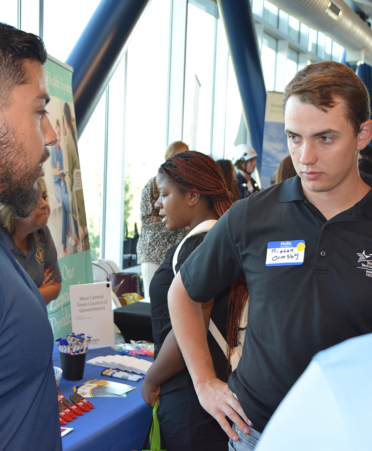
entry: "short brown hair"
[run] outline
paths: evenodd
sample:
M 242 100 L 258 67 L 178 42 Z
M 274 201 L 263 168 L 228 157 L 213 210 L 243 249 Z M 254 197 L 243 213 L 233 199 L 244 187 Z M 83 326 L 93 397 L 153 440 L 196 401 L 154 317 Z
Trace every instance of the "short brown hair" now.
M 22 85 L 28 82 L 27 74 L 23 63 L 25 60 L 34 61 L 44 64 L 47 58 L 47 54 L 42 40 L 37 36 L 33 34 L 24 32 L 4 23 L 0 23 L 0 109 L 7 107 L 10 95 L 14 87 L 18 85 Z
M 371 112 L 368 90 L 360 78 L 346 65 L 332 61 L 323 61 L 309 65 L 300 71 L 286 87 L 284 92 L 283 107 L 285 112 L 286 104 L 290 96 L 297 96 L 301 102 L 308 103 L 325 112 L 329 109 L 333 108 L 337 103 L 337 97 L 341 98 L 345 103 L 345 118 L 352 126 L 356 135 L 360 132 L 360 127 L 363 122 L 369 120 Z
M 186 147 L 188 150 L 188 145 L 181 141 L 178 141 L 171 143 L 166 150 L 165 155 L 165 161 L 169 158 L 171 158 L 175 156 L 179 152 L 181 148 Z
M 280 163 L 277 170 L 275 183 L 277 184 L 282 182 L 287 179 L 295 176 L 296 175 L 296 171 L 293 164 L 292 159 L 289 155 L 283 159 Z

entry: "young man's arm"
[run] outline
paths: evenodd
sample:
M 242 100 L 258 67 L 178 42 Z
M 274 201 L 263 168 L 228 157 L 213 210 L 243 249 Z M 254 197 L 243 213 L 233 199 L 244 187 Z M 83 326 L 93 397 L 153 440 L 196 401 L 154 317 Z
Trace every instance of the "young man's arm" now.
M 175 337 L 173 330 L 170 330 L 164 341 L 157 357 L 147 373 L 142 386 L 142 396 L 145 402 L 151 407 L 153 407 L 160 393 L 161 385 L 186 367 L 186 365 Z M 206 334 L 208 330 L 210 316 L 214 302 L 212 299 L 211 301 L 202 305 L 203 310 L 204 334 Z
M 174 280 L 168 293 L 169 309 L 174 332 L 192 379 L 202 407 L 218 421 L 222 428 L 232 440 L 238 440 L 238 436 L 232 429 L 226 417 L 228 417 L 245 433 L 249 432 L 247 425 L 252 425 L 246 416 L 240 404 L 233 395 L 226 383 L 219 380 L 216 376 L 206 337 L 201 304 L 193 301 L 185 289 L 179 272 Z

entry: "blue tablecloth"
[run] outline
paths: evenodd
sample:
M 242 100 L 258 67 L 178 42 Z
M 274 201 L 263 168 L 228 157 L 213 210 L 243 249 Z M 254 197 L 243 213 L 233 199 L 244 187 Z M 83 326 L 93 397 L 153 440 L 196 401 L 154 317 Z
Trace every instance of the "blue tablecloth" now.
M 59 390 L 67 399 L 73 392 L 73 386 L 80 385 L 89 380 L 96 379 L 103 379 L 130 384 L 137 388 L 128 393 L 126 398 L 89 398 L 95 407 L 66 425 L 75 429 L 62 439 L 63 451 L 129 451 L 136 450 L 141 451 L 151 422 L 152 409 L 145 404 L 141 396 L 141 390 L 142 380 L 136 383 L 124 380 L 109 378 L 100 375 L 104 368 L 86 363 L 83 380 L 74 382 L 61 379 Z M 88 350 L 87 360 L 100 356 L 113 355 L 118 354 L 109 347 Z M 55 344 L 53 355 L 53 362 L 55 366 L 61 367 L 58 347 Z

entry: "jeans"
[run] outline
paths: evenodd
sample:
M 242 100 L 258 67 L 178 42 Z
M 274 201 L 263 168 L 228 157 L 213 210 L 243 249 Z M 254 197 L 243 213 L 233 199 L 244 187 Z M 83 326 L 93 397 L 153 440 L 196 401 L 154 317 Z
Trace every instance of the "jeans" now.
M 233 429 L 237 434 L 240 440 L 236 441 L 229 440 L 229 444 L 228 447 L 229 451 L 245 451 L 249 450 L 250 451 L 254 450 L 256 446 L 261 435 L 262 434 L 250 427 L 250 432 L 248 435 L 244 434 L 234 423 Z

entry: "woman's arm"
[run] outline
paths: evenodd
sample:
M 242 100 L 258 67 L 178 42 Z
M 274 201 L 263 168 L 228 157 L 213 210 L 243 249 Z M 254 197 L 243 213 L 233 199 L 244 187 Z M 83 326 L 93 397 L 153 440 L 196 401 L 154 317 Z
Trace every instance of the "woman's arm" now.
M 47 305 L 53 300 L 57 298 L 60 292 L 61 288 L 61 283 L 56 282 L 49 285 L 42 285 L 38 288 L 44 300 L 46 305 Z
M 186 367 L 183 357 L 174 335 L 173 330 L 171 330 L 164 341 L 159 354 L 147 373 L 142 388 L 142 396 L 144 400 L 149 406 L 153 407 L 160 393 L 160 386 L 166 381 Z M 212 300 L 202 305 L 203 309 L 203 316 L 206 333 L 208 330 L 210 317 L 214 301 Z
M 46 305 L 53 300 L 57 298 L 61 289 L 61 282 L 55 282 L 55 278 L 53 278 L 53 269 L 52 271 L 49 266 L 44 269 L 44 276 L 42 284 L 38 288 L 43 298 Z

